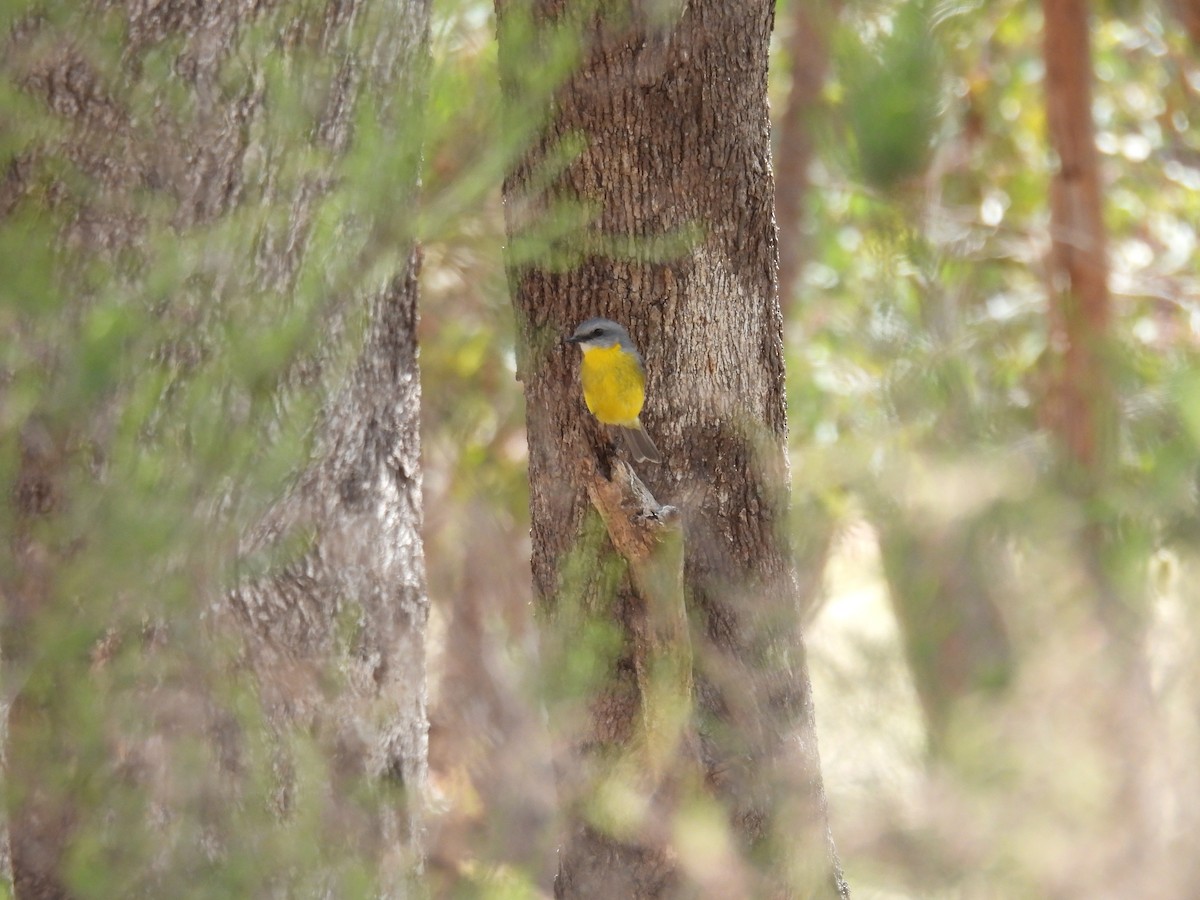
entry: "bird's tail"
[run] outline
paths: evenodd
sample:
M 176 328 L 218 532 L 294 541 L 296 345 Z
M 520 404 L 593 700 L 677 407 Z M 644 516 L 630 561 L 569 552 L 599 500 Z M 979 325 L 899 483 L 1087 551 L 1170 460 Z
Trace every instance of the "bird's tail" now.
M 651 439 L 638 421 L 633 427 L 622 426 L 620 430 L 624 438 L 625 442 L 635 461 L 657 463 L 661 462 L 660 453 Z

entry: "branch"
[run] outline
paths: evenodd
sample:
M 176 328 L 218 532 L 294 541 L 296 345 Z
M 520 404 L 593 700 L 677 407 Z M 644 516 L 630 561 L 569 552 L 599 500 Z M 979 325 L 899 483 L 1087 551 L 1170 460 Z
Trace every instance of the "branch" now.
M 692 703 L 692 650 L 683 588 L 683 533 L 681 512 L 675 507 L 660 505 L 627 462 L 612 460 L 610 478 L 605 476 L 591 458 L 584 465 L 585 484 L 590 501 L 601 516 L 616 551 L 625 559 L 634 591 L 642 602 L 640 613 L 631 623 L 636 674 L 641 698 L 646 749 L 651 771 L 656 778 L 667 769 L 679 749 L 695 761 L 699 757 L 690 727 Z

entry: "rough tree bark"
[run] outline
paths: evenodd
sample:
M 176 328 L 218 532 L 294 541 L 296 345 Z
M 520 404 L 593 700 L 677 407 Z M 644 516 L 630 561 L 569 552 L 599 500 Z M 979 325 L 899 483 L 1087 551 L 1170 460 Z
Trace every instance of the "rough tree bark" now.
M 137 200 L 156 193 L 175 209 L 172 225 L 179 232 L 220 223 L 250 203 L 291 207 L 282 231 L 274 219 L 252 236 L 260 288 L 290 302 L 320 199 L 331 186 L 336 161 L 314 167 L 293 196 L 274 195 L 295 181 L 273 177 L 315 149 L 335 161 L 354 145 L 355 106 L 366 92 L 389 110 L 379 117 L 397 128 L 413 128 L 423 86 L 429 14 L 426 0 L 349 0 L 306 9 L 291 8 L 271 52 L 284 60 L 293 49 L 325 60 L 326 66 L 289 71 L 325 103 L 308 146 L 277 146 L 260 126 L 265 116 L 263 74 L 272 61 L 239 59 L 226 71 L 243 30 L 263 26 L 279 5 L 225 1 L 105 4 L 78 10 L 74 26 L 99 32 L 115 15 L 121 26 L 123 84 L 74 47 L 57 19 L 28 18 L 6 40 L 2 71 L 67 126 L 63 144 L 28 148 L 0 177 L 0 214 L 59 195 L 39 175 L 47 153 L 59 152 L 91 180 L 95 202 L 72 216 L 63 245 L 112 260 L 141 251 L 148 238 Z M 405 797 L 381 804 L 365 822 L 349 811 L 338 836 L 375 863 L 375 876 L 385 893 L 404 894 L 419 844 L 419 800 L 425 776 L 424 575 L 420 538 L 419 399 L 415 327 L 419 258 L 410 233 L 374 222 L 375 241 L 403 234 L 399 265 L 372 297 L 340 296 L 330 303 L 338 322 L 365 320 L 362 344 L 346 378 L 317 358 L 297 366 L 293 386 L 320 384 L 324 403 L 312 465 L 237 552 L 261 551 L 298 532 L 307 535 L 307 552 L 283 570 L 236 589 L 213 629 L 214 643 L 231 624 L 267 703 L 268 722 L 280 733 L 308 729 L 328 756 L 333 804 L 349 797 L 364 776 L 405 787 Z M 99 763 L 81 777 L 71 711 L 45 686 L 20 692 L 14 702 L 7 749 L 8 777 L 26 788 L 8 795 L 14 884 L 18 899 L 73 896 L 66 868 L 76 843 L 99 837 L 79 832 L 81 819 L 102 820 L 109 788 L 137 786 L 144 809 L 129 813 L 147 829 L 127 837 L 132 854 L 111 859 L 108 875 L 131 891 L 164 891 L 185 872 L 120 871 L 135 864 L 134 842 L 157 832 L 163 845 L 148 854 L 161 863 L 219 856 L 239 835 L 210 832 L 181 841 L 171 828 L 187 818 L 181 804 L 199 804 L 201 821 L 217 821 L 240 802 L 235 787 L 248 748 L 207 669 L 188 669 L 186 653 L 164 671 L 182 673 L 166 682 L 149 662 L 131 682 L 114 681 L 141 696 L 147 730 L 124 743 L 115 722 Z M 174 627 L 185 634 L 200 623 L 145 623 L 144 633 L 109 634 L 65 660 L 38 647 L 39 617 L 71 606 L 70 588 L 57 582 L 57 563 L 87 551 L 87 534 L 67 546 L 47 540 L 46 522 L 88 499 L 66 493 L 67 476 L 89 463 L 88 420 L 51 428 L 33 414 L 25 424 L 13 493 L 12 574 L 5 582 L 4 665 L 26 683 L 40 677 L 92 677 L 116 642 L 143 647 L 145 658 L 172 653 Z M 208 792 L 172 783 L 167 747 L 186 747 L 212 745 L 212 758 L 228 764 Z M 151 116 L 131 98 L 144 66 L 165 48 L 170 66 Z M 222 603 L 221 566 L 199 571 L 192 613 L 199 619 Z M 219 472 L 205 508 L 229 503 Z M 281 756 L 280 811 L 287 815 L 288 761 Z M 416 167 L 387 183 L 415 191 Z M 85 776 L 87 798 L 56 789 Z M 270 173 L 254 186 L 245 184 L 247 170 Z
M 552 722 L 574 745 L 561 782 L 569 812 L 556 885 L 557 896 L 836 896 L 846 894 L 826 823 L 809 683 L 798 632 L 796 578 L 787 547 L 788 482 L 781 319 L 776 292 L 777 250 L 766 97 L 767 52 L 773 4 L 702 2 L 648 5 L 571 19 L 570 6 L 549 2 L 533 5 L 533 43 L 519 41 L 525 6 L 499 2 L 501 68 L 510 118 L 529 113 L 529 70 L 564 26 L 578 27 L 583 42 L 581 63 L 540 109 L 547 126 L 515 165 L 504 187 L 510 242 L 509 274 L 523 352 L 519 369 L 527 401 L 535 591 L 546 614 L 546 642 L 577 654 L 588 641 L 574 605 L 619 631 L 620 645 L 582 723 Z M 559 343 L 577 322 L 598 314 L 626 324 L 648 360 L 647 404 L 642 418 L 663 454 L 665 464 L 631 473 L 581 403 L 576 355 Z M 661 718 L 651 708 L 648 654 L 672 674 L 667 688 L 688 690 L 674 667 L 694 652 L 695 712 L 661 781 L 638 781 L 635 789 L 656 800 L 638 823 L 613 833 L 594 816 L 595 784 L 611 777 L 622 751 L 650 736 Z M 736 850 L 701 864 L 672 844 L 670 818 L 699 758 L 701 790 L 721 801 Z M 675 512 L 657 504 L 679 506 L 684 555 L 682 585 L 692 645 L 678 631 L 670 547 L 681 535 Z M 581 200 L 595 215 L 566 236 L 550 210 Z M 559 236 L 532 265 L 515 255 L 545 227 Z M 567 139 L 584 147 L 560 170 L 542 168 Z M 602 585 L 615 553 L 625 555 L 611 597 Z M 654 496 L 641 493 L 639 475 Z

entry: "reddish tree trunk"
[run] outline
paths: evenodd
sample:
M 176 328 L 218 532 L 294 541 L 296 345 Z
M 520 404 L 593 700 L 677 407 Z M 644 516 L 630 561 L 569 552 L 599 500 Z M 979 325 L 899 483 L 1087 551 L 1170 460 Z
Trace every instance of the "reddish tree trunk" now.
M 1060 162 L 1051 185 L 1051 249 L 1049 261 L 1050 313 L 1050 352 L 1055 365 L 1051 417 L 1070 459 L 1093 476 L 1103 470 L 1111 453 L 1114 414 L 1112 393 L 1104 351 L 1111 319 L 1100 178 L 1091 109 L 1092 74 L 1087 0 L 1044 0 L 1047 123 L 1051 145 Z
M 1200 45 L 1200 0 L 1169 0 L 1168 5 L 1176 17 L 1184 27 L 1193 43 Z
M 785 314 L 790 307 L 805 260 L 804 213 L 810 181 L 809 170 L 814 154 L 813 120 L 821 107 L 821 93 L 830 63 L 829 38 L 842 3 L 820 3 L 802 0 L 793 4 L 791 10 L 791 33 L 787 44 L 791 62 L 791 85 L 786 106 L 777 126 L 777 218 L 779 229 L 779 294 Z

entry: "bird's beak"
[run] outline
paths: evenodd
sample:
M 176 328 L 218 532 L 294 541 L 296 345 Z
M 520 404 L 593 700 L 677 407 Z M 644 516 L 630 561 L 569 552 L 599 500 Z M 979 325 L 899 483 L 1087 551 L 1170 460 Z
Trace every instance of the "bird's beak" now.
M 574 335 L 564 338 L 563 343 L 572 344 L 576 344 L 580 343 L 583 339 L 582 337 Z

